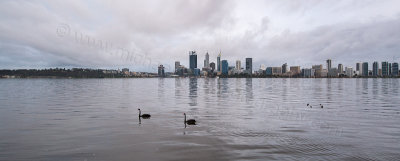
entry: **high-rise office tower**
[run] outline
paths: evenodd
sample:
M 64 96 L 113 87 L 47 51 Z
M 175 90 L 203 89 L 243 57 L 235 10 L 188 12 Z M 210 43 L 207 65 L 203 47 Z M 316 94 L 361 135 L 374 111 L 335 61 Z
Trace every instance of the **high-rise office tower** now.
M 373 61 L 373 65 L 372 74 L 374 76 L 378 76 L 379 69 L 379 65 L 377 61 L 375 61 L 374 63 Z
M 327 70 L 329 71 L 331 69 L 332 65 L 332 60 L 331 59 L 327 59 L 326 61 L 327 65 Z
M 399 76 L 399 64 L 395 62 L 393 63 L 392 64 L 392 76 Z
M 388 75 L 392 75 L 392 65 L 393 64 L 389 63 L 389 71 Z
M 251 75 L 252 73 L 252 58 L 246 58 L 246 71 L 249 72 L 247 73 Z
M 362 75 L 362 63 L 356 63 L 356 69 L 357 75 Z
M 362 65 L 362 76 L 368 76 L 368 71 L 369 73 L 368 68 L 368 62 L 363 62 Z
M 222 67 L 222 72 L 220 72 L 224 75 L 227 75 L 228 74 L 228 70 L 229 66 L 228 65 L 228 61 L 226 60 L 222 60 L 221 65 L 222 65 L 221 69 Z
M 189 62 L 190 62 L 189 66 L 192 71 L 194 71 L 195 68 L 197 68 L 197 56 L 196 51 L 190 51 L 189 54 Z
M 241 70 L 241 62 L 242 61 L 238 60 L 236 62 L 236 70 Z
M 282 66 L 282 72 L 283 74 L 287 72 L 288 72 L 287 69 L 287 63 L 284 63 Z
M 209 67 L 209 56 L 208 51 L 205 56 L 204 65 L 205 68 Z
M 221 52 L 220 52 L 217 58 L 217 72 L 221 72 Z
M 382 76 L 389 76 L 389 63 L 387 62 L 382 62 Z
M 343 69 L 344 71 L 343 66 L 342 64 L 338 64 L 338 74 L 343 74 Z
M 180 62 L 179 61 L 175 61 L 175 72 L 173 73 L 177 73 L 177 71 L 180 65 Z

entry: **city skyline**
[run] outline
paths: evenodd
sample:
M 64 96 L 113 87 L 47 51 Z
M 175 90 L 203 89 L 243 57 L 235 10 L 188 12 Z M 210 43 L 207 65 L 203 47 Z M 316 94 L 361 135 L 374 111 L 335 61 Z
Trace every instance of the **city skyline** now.
M 253 58 L 253 66 L 257 67 L 261 65 L 280 66 L 285 62 L 302 66 L 311 66 L 329 58 L 336 62 L 340 61 L 344 65 L 353 64 L 355 60 L 362 62 L 379 61 L 399 62 L 400 40 L 400 33 L 396 31 L 400 26 L 400 13 L 399 2 L 394 0 L 382 1 L 372 0 L 367 2 L 359 0 L 334 3 L 327 1 L 292 2 L 288 1 L 253 1 L 249 3 L 241 1 L 204 1 L 198 2 L 173 0 L 167 2 L 154 0 L 150 2 L 132 1 L 128 2 L 86 1 L 45 2 L 11 1 L 0 1 L 0 19 L 2 23 L 0 37 L 0 69 L 71 67 L 107 68 L 114 69 L 127 67 L 135 71 L 154 72 L 159 64 L 163 64 L 167 69 L 173 69 L 175 60 L 179 59 L 183 65 L 188 63 L 186 56 L 187 51 L 196 50 L 200 56 L 207 52 L 213 60 L 221 50 L 231 65 L 236 60 L 244 61 L 245 56 Z M 203 66 L 203 56 L 197 64 Z

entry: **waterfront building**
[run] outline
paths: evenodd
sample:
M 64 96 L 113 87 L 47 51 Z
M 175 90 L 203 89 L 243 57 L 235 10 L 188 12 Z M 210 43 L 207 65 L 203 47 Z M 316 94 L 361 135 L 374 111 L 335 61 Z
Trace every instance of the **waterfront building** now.
M 338 77 L 338 69 L 336 68 L 331 68 L 328 72 L 328 77 L 329 77 L 333 78 Z
M 163 65 L 159 65 L 158 68 L 158 76 L 161 77 L 165 77 L 165 73 L 164 69 L 165 69 Z
M 315 73 L 315 70 L 310 68 L 305 68 L 303 69 L 302 70 L 302 76 L 305 78 L 310 78 L 314 77 Z
M 196 51 L 190 51 L 189 54 L 189 68 L 193 71 L 196 67 L 197 69 L 197 56 Z
M 240 60 L 236 60 L 236 70 L 241 70 L 241 61 Z
M 378 76 L 379 69 L 379 65 L 377 61 L 373 62 L 372 72 L 372 76 L 376 76 L 374 77 Z
M 176 74 L 178 69 L 180 65 L 180 61 L 175 61 L 175 71 L 174 69 L 175 73 Z
M 200 76 L 200 69 L 199 68 L 195 68 L 194 71 L 194 76 Z
M 300 74 L 301 72 L 300 66 L 290 66 L 290 71 L 292 76 L 295 76 Z M 283 74 L 283 69 L 282 72 Z
M 326 61 L 327 65 L 327 70 L 329 71 L 331 69 L 332 65 L 332 60 L 331 59 L 327 59 Z
M 217 58 L 217 72 L 221 72 L 221 52 L 220 52 Z
M 399 76 L 399 64 L 395 62 L 393 63 L 392 64 L 392 76 Z
M 362 75 L 362 63 L 356 63 L 356 73 L 358 76 Z
M 282 66 L 282 72 L 284 75 L 287 71 L 288 73 L 287 68 L 287 63 L 284 63 Z
M 247 71 L 249 75 L 250 74 L 251 76 L 252 72 L 252 58 L 246 58 L 246 73 Z
M 368 62 L 363 62 L 362 65 L 362 76 L 368 76 L 368 71 L 369 73 L 368 68 Z
M 392 75 L 392 65 L 393 64 L 389 63 L 389 75 L 388 73 L 389 76 Z
M 382 76 L 389 76 L 389 63 L 387 62 L 383 62 L 381 63 L 382 65 Z
M 342 64 L 338 64 L 338 74 L 340 74 L 338 75 L 343 74 L 344 70 L 343 72 L 344 69 Z
M 353 68 L 351 67 L 347 67 L 346 66 L 345 71 L 346 76 L 351 77 L 353 77 L 354 72 L 353 74 Z
M 228 75 L 229 68 L 228 63 L 228 61 L 226 60 L 222 60 L 221 65 L 223 66 L 221 67 L 222 69 L 221 73 L 224 75 Z
M 315 75 L 313 76 L 318 77 L 322 77 L 322 74 L 323 68 L 322 64 L 318 65 L 314 65 L 313 64 L 312 69 L 314 69 L 315 73 L 314 72 Z

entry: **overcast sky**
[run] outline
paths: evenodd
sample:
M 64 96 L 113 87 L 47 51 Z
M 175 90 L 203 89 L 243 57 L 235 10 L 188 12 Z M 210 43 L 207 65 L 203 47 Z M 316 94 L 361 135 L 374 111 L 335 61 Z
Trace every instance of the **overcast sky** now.
M 239 1 L 207 0 L 148 0 L 144 1 L 76 0 L 56 0 L 40 1 L 0 0 L 0 69 L 11 68 L 38 68 L 61 67 L 119 68 L 128 67 L 132 70 L 155 72 L 158 64 L 167 65 L 168 71 L 172 71 L 174 61 L 180 61 L 183 65 L 188 66 L 188 52 L 194 49 L 198 55 L 198 67 L 203 67 L 204 54 L 208 51 L 210 55 L 210 62 L 215 62 L 217 54 L 222 51 L 222 59 L 227 59 L 230 65 L 234 65 L 236 60 L 244 61 L 246 57 L 253 57 L 254 69 L 258 69 L 261 64 L 268 66 L 279 66 L 286 62 L 289 66 L 296 65 L 303 67 L 310 67 L 314 64 L 323 64 L 327 58 L 332 58 L 334 67 L 339 63 L 354 67 L 356 62 L 365 61 L 372 63 L 374 61 L 400 61 L 400 0 L 304 0 L 300 1 L 288 0 Z

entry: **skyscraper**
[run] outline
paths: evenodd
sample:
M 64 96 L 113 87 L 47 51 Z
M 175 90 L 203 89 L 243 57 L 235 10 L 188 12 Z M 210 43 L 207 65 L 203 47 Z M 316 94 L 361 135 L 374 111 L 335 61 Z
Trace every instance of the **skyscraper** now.
M 331 70 L 332 64 L 332 60 L 331 59 L 327 59 L 326 61 L 327 65 L 327 69 L 329 73 L 330 68 Z
M 362 65 L 362 76 L 368 76 L 368 71 L 369 73 L 368 68 L 368 62 L 363 62 Z
M 351 67 L 347 67 L 346 66 L 345 71 L 346 76 L 351 77 L 353 76 L 353 68 Z
M 338 72 L 339 76 L 341 74 L 343 74 L 343 69 L 344 71 L 343 66 L 342 64 L 338 64 Z
M 379 65 L 377 61 L 375 61 L 374 63 L 373 61 L 373 65 L 372 74 L 374 76 L 378 76 L 379 69 Z
M 399 64 L 395 62 L 393 63 L 392 64 L 392 76 L 399 76 Z
M 251 76 L 252 72 L 252 58 L 246 58 L 246 70 Z
M 209 56 L 208 51 L 205 56 L 204 65 L 205 68 L 209 67 Z
M 220 52 L 217 58 L 217 72 L 221 72 L 221 52 Z
M 357 75 L 362 75 L 362 63 L 356 63 L 356 69 Z
M 236 62 L 236 70 L 241 70 L 241 62 L 242 61 L 238 60 Z
M 228 61 L 226 60 L 222 60 L 221 65 L 222 63 L 222 68 L 221 66 L 222 70 L 222 74 L 224 75 L 228 75 L 228 70 L 229 66 L 228 65 Z
M 282 72 L 283 74 L 287 72 L 287 63 L 284 63 L 282 66 Z
M 160 77 L 164 77 L 165 76 L 164 67 L 163 65 L 159 65 L 158 70 L 158 76 Z
M 389 71 L 388 75 L 392 75 L 392 65 L 393 64 L 389 63 Z
M 190 51 L 189 54 L 189 62 L 190 62 L 189 66 L 192 71 L 194 71 L 195 68 L 197 68 L 197 56 L 196 51 Z
M 175 69 L 174 73 L 177 73 L 177 71 L 180 65 L 180 62 L 179 61 L 175 61 Z
M 382 62 L 382 76 L 389 76 L 389 63 L 387 62 Z

